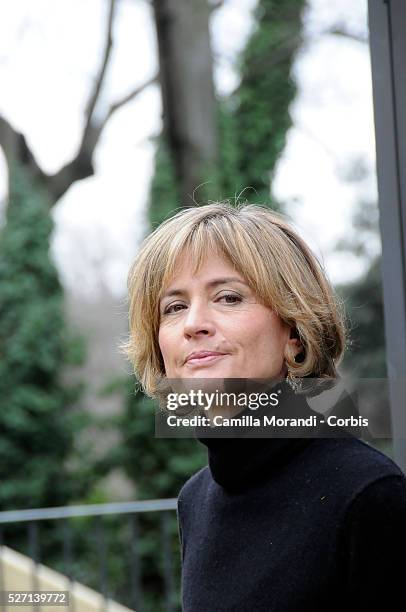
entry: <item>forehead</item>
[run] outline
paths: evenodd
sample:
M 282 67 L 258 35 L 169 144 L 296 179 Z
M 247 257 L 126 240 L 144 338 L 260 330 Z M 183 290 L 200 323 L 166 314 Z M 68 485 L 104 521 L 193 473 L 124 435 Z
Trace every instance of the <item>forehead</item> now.
M 222 254 L 217 251 L 207 252 L 198 259 L 193 257 L 191 253 L 186 250 L 177 260 L 175 263 L 171 280 L 184 276 L 202 277 L 216 272 L 220 270 L 226 270 L 238 274 L 237 270 L 230 260 Z
M 243 276 L 226 256 L 217 251 L 211 252 L 207 251 L 200 259 L 195 258 L 187 248 L 182 254 L 177 257 L 173 265 L 173 270 L 172 274 L 167 274 L 162 285 L 161 296 L 175 286 L 184 289 L 192 282 L 200 282 L 209 284 L 212 279 L 234 279 L 246 282 Z

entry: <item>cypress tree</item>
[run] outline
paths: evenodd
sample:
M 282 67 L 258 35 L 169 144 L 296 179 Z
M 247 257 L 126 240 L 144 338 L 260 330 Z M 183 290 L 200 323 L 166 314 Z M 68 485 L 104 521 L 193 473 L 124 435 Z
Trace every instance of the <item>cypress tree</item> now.
M 0 481 L 0 510 L 10 510 L 64 505 L 83 495 L 87 485 L 87 479 L 79 473 L 73 474 L 69 467 L 69 460 L 73 458 L 74 437 L 88 421 L 77 405 L 80 392 L 80 386 L 69 387 L 62 381 L 62 369 L 80 359 L 82 351 L 81 346 L 68 331 L 64 318 L 62 289 L 55 266 L 49 254 L 49 246 L 52 224 L 46 195 L 25 174 L 22 168 L 14 167 L 10 173 L 7 221 L 0 233 Z M 12 533 L 6 543 L 19 547 L 21 527 Z

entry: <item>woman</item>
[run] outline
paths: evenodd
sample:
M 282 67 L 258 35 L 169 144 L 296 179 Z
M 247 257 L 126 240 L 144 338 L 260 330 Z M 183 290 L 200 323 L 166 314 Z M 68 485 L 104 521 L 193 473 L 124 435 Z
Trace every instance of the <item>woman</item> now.
M 208 447 L 208 465 L 187 481 L 179 493 L 178 514 L 182 551 L 182 600 L 184 612 L 324 612 L 332 610 L 382 610 L 384 605 L 401 610 L 406 609 L 406 598 L 401 587 L 401 559 L 406 551 L 406 481 L 401 471 L 388 457 L 352 436 L 332 438 L 212 438 L 199 432 L 198 439 Z M 158 227 L 144 242 L 129 275 L 130 337 L 126 349 L 145 392 L 156 398 L 169 379 L 286 379 L 279 411 L 289 408 L 292 398 L 304 409 L 308 406 L 304 395 L 300 393 L 300 381 L 334 379 L 345 348 L 345 326 L 342 310 L 322 268 L 306 244 L 281 216 L 262 206 L 216 203 L 181 211 Z

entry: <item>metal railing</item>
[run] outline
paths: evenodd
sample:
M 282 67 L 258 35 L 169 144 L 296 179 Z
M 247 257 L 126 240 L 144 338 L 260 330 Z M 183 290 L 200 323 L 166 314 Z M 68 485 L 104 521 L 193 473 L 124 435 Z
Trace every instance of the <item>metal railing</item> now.
M 35 588 L 36 567 L 41 563 L 41 548 L 39 528 L 40 521 L 47 520 L 63 520 L 63 549 L 62 553 L 64 572 L 70 582 L 74 580 L 72 573 L 74 555 L 72 543 L 72 532 L 69 519 L 80 517 L 94 517 L 96 521 L 96 529 L 97 555 L 99 566 L 99 590 L 106 602 L 109 596 L 108 589 L 108 570 L 105 528 L 101 517 L 108 515 L 128 515 L 127 520 L 129 524 L 130 542 L 126 543 L 129 548 L 130 567 L 131 599 L 132 607 L 138 612 L 143 612 L 143 595 L 141 575 L 141 565 L 139 551 L 139 536 L 138 515 L 142 513 L 160 512 L 160 536 L 162 545 L 163 565 L 163 578 L 166 612 L 174 612 L 175 590 L 174 564 L 170 538 L 170 527 L 171 513 L 177 508 L 177 498 L 98 504 L 64 506 L 60 507 L 7 511 L 0 512 L 0 545 L 6 544 L 4 533 L 6 524 L 24 523 L 27 527 L 28 550 L 33 562 L 33 588 Z

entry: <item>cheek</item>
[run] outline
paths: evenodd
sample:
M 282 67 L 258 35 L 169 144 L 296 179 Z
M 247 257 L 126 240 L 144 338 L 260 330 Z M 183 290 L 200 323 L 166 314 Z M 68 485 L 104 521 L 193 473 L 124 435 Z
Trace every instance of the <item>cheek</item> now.
M 286 332 L 276 315 L 272 315 L 268 312 L 264 313 L 257 313 L 257 316 L 252 316 L 249 322 L 244 329 L 244 337 L 246 346 L 256 347 L 252 353 L 253 358 L 258 359 L 260 355 L 264 356 L 265 354 L 269 357 L 278 360 L 284 356 L 284 351 L 286 339 Z
M 167 330 L 160 330 L 158 336 L 158 342 L 159 346 L 164 362 L 166 363 L 170 354 L 170 336 L 167 332 Z
M 179 334 L 173 326 L 166 325 L 159 330 L 158 337 L 158 342 L 165 368 L 169 376 L 168 370 L 178 366 L 179 364 Z M 174 375 L 173 371 L 171 369 L 172 375 Z

